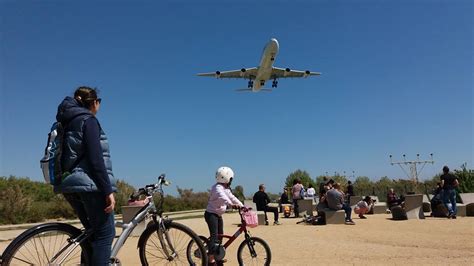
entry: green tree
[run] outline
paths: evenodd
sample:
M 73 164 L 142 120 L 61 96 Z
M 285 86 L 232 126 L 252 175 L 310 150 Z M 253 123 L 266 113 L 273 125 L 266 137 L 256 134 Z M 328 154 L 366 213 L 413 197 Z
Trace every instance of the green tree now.
M 127 206 L 130 195 L 136 191 L 136 189 L 131 185 L 122 180 L 118 180 L 117 183 L 117 193 L 115 194 L 116 206 L 115 210 L 117 214 L 118 214 L 122 213 L 121 206 Z
M 9 224 L 14 224 L 21 223 L 27 220 L 28 214 L 30 210 L 32 199 L 23 193 L 19 185 L 16 184 L 12 186 L 5 189 L 0 195 L 0 202 L 2 203 L 0 206 L 0 213 L 2 214 L 0 217 L 0 223 Z
M 372 194 L 373 186 L 373 182 L 366 176 L 358 176 L 353 184 L 354 188 L 354 193 L 357 195 L 365 196 L 366 195 L 370 195 Z
M 456 176 L 458 177 L 459 185 L 458 189 L 460 193 L 469 193 L 474 192 L 474 171 L 471 169 L 467 169 L 465 164 L 463 164 L 460 170 L 454 170 Z
M 242 202 L 244 202 L 245 199 L 243 187 L 239 185 L 237 186 L 233 189 L 233 194 Z
M 301 180 L 302 184 L 306 189 L 310 183 L 311 185 L 312 183 L 313 187 L 316 187 L 316 185 L 315 181 L 311 179 L 310 174 L 305 171 L 299 169 L 289 174 L 286 179 L 285 184 L 286 187 L 292 187 L 293 185 L 294 180 L 298 179 Z

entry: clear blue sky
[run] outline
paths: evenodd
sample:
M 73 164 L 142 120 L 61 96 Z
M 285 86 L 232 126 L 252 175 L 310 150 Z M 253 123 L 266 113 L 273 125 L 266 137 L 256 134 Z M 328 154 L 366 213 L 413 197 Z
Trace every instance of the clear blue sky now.
M 34 180 L 42 180 L 39 164 L 49 128 L 54 119 L 59 102 L 81 85 L 98 87 L 103 101 L 98 117 L 109 138 L 115 175 L 136 186 L 152 182 L 153 178 L 164 171 L 176 186 L 202 191 L 212 186 L 215 169 L 222 165 L 230 165 L 236 172 L 235 184 L 243 185 L 246 195 L 255 192 L 259 183 L 265 183 L 269 192 L 279 192 L 288 174 L 297 169 L 307 170 L 312 177 L 337 172 L 377 178 L 387 175 L 391 178 L 407 178 L 400 168 L 389 164 L 389 154 L 399 161 L 405 152 L 408 159 L 415 159 L 418 152 L 424 160 L 433 152 L 435 164 L 426 166 L 421 175 L 422 180 L 438 173 L 445 164 L 457 169 L 464 162 L 473 168 L 473 1 L 266 1 L 250 1 L 226 3 L 222 1 L 176 1 L 114 1 L 98 2 L 54 1 L 2 1 L 0 5 L 1 27 L 0 55 L 1 87 L 0 175 L 27 176 Z M 264 45 L 272 37 L 279 39 L 280 51 L 274 66 L 323 72 L 322 76 L 305 79 L 281 79 L 278 88 L 270 93 L 237 93 L 234 89 L 245 87 L 246 81 L 197 77 L 195 73 L 257 66 Z

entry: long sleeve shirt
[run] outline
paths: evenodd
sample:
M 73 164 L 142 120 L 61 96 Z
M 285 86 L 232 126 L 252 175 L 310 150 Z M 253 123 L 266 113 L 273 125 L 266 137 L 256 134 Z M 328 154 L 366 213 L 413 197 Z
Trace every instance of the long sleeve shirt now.
M 262 191 L 259 191 L 255 193 L 253 197 L 253 202 L 256 203 L 257 210 L 260 211 L 264 211 L 267 204 L 271 202 L 270 199 L 266 193 Z
M 226 188 L 221 183 L 217 183 L 211 187 L 211 189 L 207 207 L 206 210 L 207 212 L 216 214 L 220 216 L 225 213 L 227 206 L 231 205 L 236 204 L 242 207 L 244 206 L 232 193 L 230 189 Z
M 105 165 L 104 161 L 102 148 L 100 142 L 100 127 L 97 120 L 93 118 L 89 118 L 84 122 L 83 131 L 84 133 L 83 140 L 85 147 L 85 157 L 89 160 L 91 172 L 89 175 L 96 185 L 98 189 L 106 195 L 112 193 L 113 191 L 107 171 Z

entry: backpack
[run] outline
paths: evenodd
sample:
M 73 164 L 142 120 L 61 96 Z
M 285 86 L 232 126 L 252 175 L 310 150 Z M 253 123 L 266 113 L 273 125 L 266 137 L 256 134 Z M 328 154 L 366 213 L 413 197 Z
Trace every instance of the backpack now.
M 46 183 L 53 185 L 59 185 L 61 181 L 62 173 L 61 164 L 61 160 L 64 141 L 64 125 L 60 122 L 55 122 L 52 126 L 49 134 L 48 135 L 47 144 L 45 149 L 43 158 L 40 160 L 40 164 L 43 174 Z
M 304 199 L 305 195 L 305 190 L 303 186 L 300 191 L 300 199 Z

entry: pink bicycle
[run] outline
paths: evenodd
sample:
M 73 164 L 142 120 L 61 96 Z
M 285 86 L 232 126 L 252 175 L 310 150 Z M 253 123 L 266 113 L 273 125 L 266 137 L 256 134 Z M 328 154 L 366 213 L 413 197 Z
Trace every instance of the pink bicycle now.
M 233 235 L 219 234 L 218 236 L 221 242 L 226 239 L 226 243 L 219 245 L 219 252 L 215 256 L 217 265 L 222 265 L 224 262 L 224 258 L 226 253 L 226 249 L 244 232 L 244 239 L 240 244 L 237 251 L 237 257 L 239 265 L 270 265 L 271 261 L 271 251 L 269 245 L 261 238 L 251 236 L 247 228 L 248 227 L 252 228 L 258 226 L 257 216 L 255 212 L 250 212 L 251 208 L 242 207 L 238 209 L 241 220 L 238 230 Z M 188 245 L 188 256 L 192 256 L 201 257 L 199 250 L 192 250 L 193 244 L 192 239 Z M 207 247 L 209 242 L 209 238 L 204 236 L 199 236 L 207 250 Z

